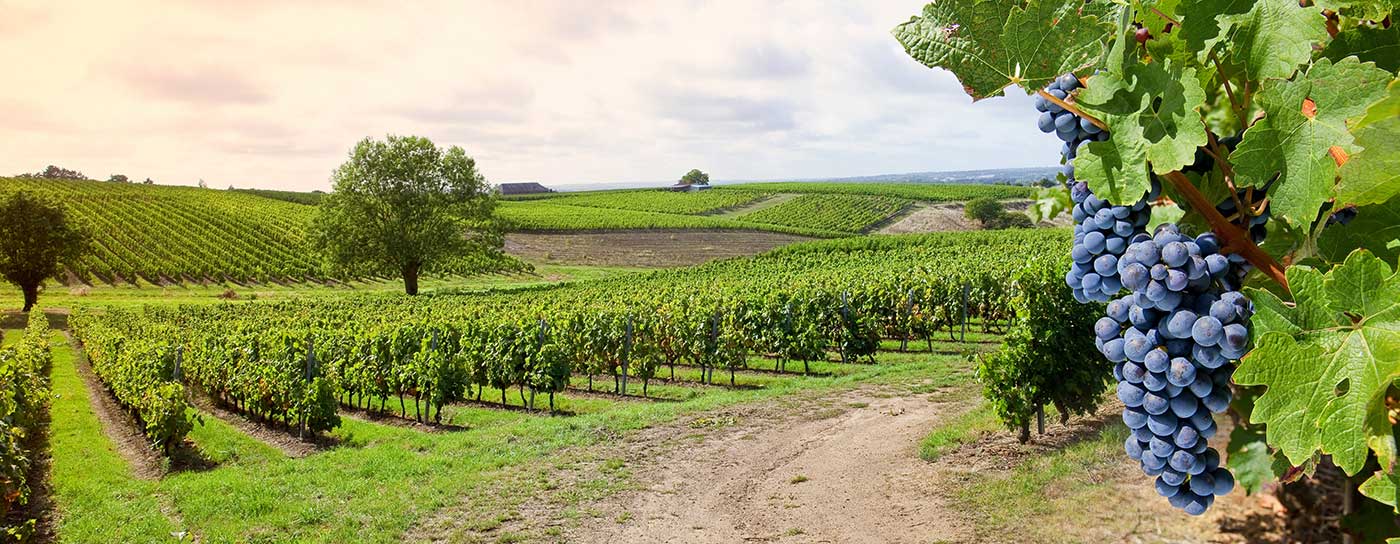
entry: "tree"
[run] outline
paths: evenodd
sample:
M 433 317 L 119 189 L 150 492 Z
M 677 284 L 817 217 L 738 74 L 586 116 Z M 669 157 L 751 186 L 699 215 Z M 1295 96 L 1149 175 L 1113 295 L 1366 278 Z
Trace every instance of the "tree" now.
M 332 174 L 333 191 L 323 199 L 313 226 L 313 240 L 332 267 L 352 274 L 401 275 L 408 295 L 418 294 L 418 279 L 422 273 L 454 273 L 473 261 L 479 264 L 482 259 L 507 259 L 502 252 L 503 240 L 499 223 L 491 216 L 496 204 L 488 183 L 477 170 L 475 162 L 461 147 L 440 148 L 424 137 L 390 135 L 384 140 L 364 139 L 353 148 L 347 161 Z
M 976 220 L 985 227 L 990 228 L 994 228 L 995 223 L 1006 213 L 1004 207 L 997 199 L 986 197 L 973 199 L 965 204 L 965 214 L 967 218 Z
M 108 180 L 109 182 L 124 183 L 130 183 L 130 179 L 126 175 L 122 174 L 112 174 Z
M 87 251 L 87 235 L 81 227 L 73 223 L 62 205 L 24 192 L 19 192 L 0 199 L 0 271 L 8 281 L 21 288 L 24 296 L 24 312 L 30 311 L 36 303 L 40 286 L 47 280 L 58 276 L 66 265 L 74 263 Z
M 143 184 L 150 185 L 152 185 L 156 183 L 149 177 L 147 177 L 143 182 Z
M 60 167 L 53 165 L 48 165 L 44 170 L 38 173 L 30 174 L 25 174 L 19 177 L 30 177 L 50 179 L 66 179 L 79 180 L 88 179 L 81 172 Z
M 680 180 L 681 183 L 689 185 L 709 185 L 709 177 L 707 173 L 705 173 L 698 169 L 693 169 L 685 174 Z

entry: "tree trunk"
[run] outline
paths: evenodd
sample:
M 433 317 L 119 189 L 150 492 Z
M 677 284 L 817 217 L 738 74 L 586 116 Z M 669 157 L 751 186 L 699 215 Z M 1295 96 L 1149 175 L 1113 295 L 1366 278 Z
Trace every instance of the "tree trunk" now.
M 1045 431 L 1045 423 L 1044 404 L 1037 406 L 1036 414 L 1037 422 L 1037 428 L 1038 434 L 1043 435 Z
M 21 285 L 24 301 L 23 312 L 30 312 L 37 302 L 39 283 Z
M 1030 437 L 1030 424 L 1029 420 L 1022 422 L 1018 438 L 1018 441 L 1022 444 L 1027 443 Z
M 405 292 L 408 296 L 417 295 L 419 291 L 418 282 L 421 264 L 415 263 L 402 268 L 402 277 L 404 282 Z

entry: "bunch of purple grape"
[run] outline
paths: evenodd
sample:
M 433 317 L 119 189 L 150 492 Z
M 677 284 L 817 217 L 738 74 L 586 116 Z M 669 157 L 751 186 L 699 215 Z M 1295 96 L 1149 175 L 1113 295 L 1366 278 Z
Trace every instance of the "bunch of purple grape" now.
M 1193 238 L 1182 234 L 1174 224 L 1161 225 L 1152 236 L 1138 234 L 1117 264 L 1120 280 L 1130 293 L 1107 304 L 1107 315 L 1095 324 L 1098 348 L 1115 366 L 1118 396 L 1125 406 L 1122 418 L 1132 431 L 1124 446 L 1129 456 L 1140 462 L 1144 472 L 1157 478 L 1156 489 L 1173 504 L 1193 515 L 1203 514 L 1218 496 L 1234 488 L 1233 474 L 1220 465 L 1220 455 L 1206 444 L 1217 430 L 1211 414 L 1226 411 L 1232 399 L 1229 384 L 1234 361 L 1247 353 L 1252 305 L 1240 292 L 1224 286 L 1236 267 L 1220 251 L 1215 235 L 1208 233 Z
M 1186 237 L 1175 224 L 1161 224 L 1151 236 L 1145 230 L 1151 215 L 1150 202 L 1158 198 L 1162 187 L 1154 177 L 1150 192 L 1132 205 L 1115 205 L 1094 195 L 1085 183 L 1075 181 L 1073 163 L 1079 146 L 1088 141 L 1108 139 L 1108 132 L 1037 94 L 1040 130 L 1055 133 L 1065 144 L 1062 153 L 1074 208 L 1074 241 L 1071 249 L 1072 265 L 1065 278 L 1078 302 L 1107 302 L 1106 315 L 1095 324 L 1096 346 L 1114 365 L 1118 396 L 1125 406 L 1122 418 L 1131 431 L 1124 448 L 1148 475 L 1156 477 L 1156 490 L 1172 504 L 1192 515 L 1204 514 L 1216 497 L 1232 491 L 1235 479 L 1207 441 L 1218 431 L 1212 415 L 1228 409 L 1232 396 L 1229 385 L 1235 362 L 1248 351 L 1252 304 L 1238 291 L 1249 266 L 1239 255 L 1224 255 L 1214 234 Z M 1045 90 L 1060 100 L 1079 87 L 1079 81 L 1068 73 Z M 1250 231 L 1258 244 L 1268 219 L 1267 211 L 1252 221 Z M 1221 205 L 1224 215 L 1234 214 L 1233 201 Z

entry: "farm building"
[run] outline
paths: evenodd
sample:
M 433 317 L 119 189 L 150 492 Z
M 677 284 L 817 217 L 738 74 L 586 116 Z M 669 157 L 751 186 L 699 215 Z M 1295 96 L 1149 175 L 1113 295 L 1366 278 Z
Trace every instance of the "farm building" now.
M 692 184 L 681 182 L 679 182 L 666 188 L 669 190 L 675 192 L 692 192 L 704 190 L 711 188 L 708 184 Z
M 553 193 L 555 191 L 535 182 L 523 182 L 521 183 L 503 183 L 498 186 L 501 195 L 517 195 L 547 193 Z

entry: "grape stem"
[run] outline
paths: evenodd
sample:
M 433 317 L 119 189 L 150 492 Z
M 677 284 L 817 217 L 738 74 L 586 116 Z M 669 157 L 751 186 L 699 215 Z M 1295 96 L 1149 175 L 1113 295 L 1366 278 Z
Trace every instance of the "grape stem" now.
M 1246 208 L 1239 199 L 1238 190 L 1234 183 L 1234 172 L 1232 167 L 1223 154 L 1220 149 L 1218 141 L 1213 132 L 1207 127 L 1206 133 L 1208 137 L 1208 146 L 1202 149 L 1208 154 L 1211 155 L 1220 166 L 1224 180 L 1230 190 L 1231 197 L 1239 213 L 1245 213 Z
M 1056 97 L 1043 90 L 1037 90 L 1038 95 L 1051 102 L 1080 117 L 1089 120 L 1092 124 L 1107 132 L 1110 128 L 1102 121 L 1084 112 L 1076 106 L 1066 101 Z
M 1291 292 L 1282 266 L 1273 258 L 1253 243 L 1247 231 L 1227 220 L 1181 172 L 1173 171 L 1162 176 L 1168 180 L 1187 201 L 1192 208 L 1204 216 L 1217 236 L 1224 242 L 1221 246 L 1222 252 L 1239 254 L 1249 262 L 1280 285 L 1287 291 Z

